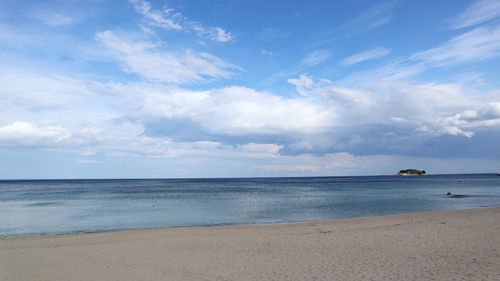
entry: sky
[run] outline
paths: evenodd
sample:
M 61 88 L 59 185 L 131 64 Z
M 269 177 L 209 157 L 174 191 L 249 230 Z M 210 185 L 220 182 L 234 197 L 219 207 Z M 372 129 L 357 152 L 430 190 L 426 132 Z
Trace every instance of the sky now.
M 1 0 L 0 5 L 0 179 L 89 178 L 265 177 L 270 176 L 333 176 L 393 174 L 403 168 L 423 169 L 432 174 L 451 173 L 500 172 L 500 0 L 385 1 L 350 0 L 342 1 L 265 1 L 109 0 L 63 1 Z

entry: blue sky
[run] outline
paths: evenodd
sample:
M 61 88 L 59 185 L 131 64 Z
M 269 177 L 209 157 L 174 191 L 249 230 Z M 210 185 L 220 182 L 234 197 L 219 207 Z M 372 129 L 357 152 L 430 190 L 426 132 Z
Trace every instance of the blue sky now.
M 432 173 L 500 172 L 500 63 L 500 2 L 493 0 L 463 1 L 308 1 L 147 1 L 143 0 L 33 1 L 3 0 L 0 6 L 0 178 L 83 178 L 293 176 L 391 174 L 402 168 L 420 168 Z

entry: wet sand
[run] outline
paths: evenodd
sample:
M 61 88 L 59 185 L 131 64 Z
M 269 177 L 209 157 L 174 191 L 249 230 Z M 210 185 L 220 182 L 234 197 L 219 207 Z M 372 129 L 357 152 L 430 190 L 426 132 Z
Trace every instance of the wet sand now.
M 500 208 L 472 210 L 419 213 L 391 216 L 357 218 L 299 224 L 215 227 L 198 227 L 127 231 L 73 235 L 4 238 L 0 240 L 0 281 L 61 280 L 276 280 L 500 280 Z

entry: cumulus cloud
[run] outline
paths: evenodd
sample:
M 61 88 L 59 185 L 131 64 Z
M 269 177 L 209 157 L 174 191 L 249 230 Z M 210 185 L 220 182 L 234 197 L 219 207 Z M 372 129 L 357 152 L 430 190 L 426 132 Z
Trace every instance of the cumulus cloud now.
M 429 49 L 392 59 L 379 67 L 342 77 L 347 68 L 336 71 L 332 68 L 322 69 L 325 76 L 300 74 L 331 59 L 332 52 L 321 47 L 305 47 L 311 51 L 273 77 L 277 81 L 287 80 L 291 84 L 273 92 L 240 85 L 254 80 L 252 74 L 233 83 L 201 84 L 214 80 L 231 78 L 241 69 L 212 54 L 188 49 L 174 49 L 173 45 L 159 41 L 162 31 L 190 34 L 206 40 L 218 42 L 233 42 L 234 35 L 222 27 L 210 26 L 189 19 L 181 13 L 168 7 L 159 10 L 146 0 L 130 0 L 131 5 L 140 15 L 141 35 L 126 30 L 97 32 L 93 42 L 85 42 L 80 33 L 63 34 L 64 28 L 46 28 L 71 25 L 78 20 L 74 15 L 52 14 L 44 18 L 34 17 L 36 24 L 44 23 L 41 28 L 0 24 L 0 40 L 4 45 L 2 58 L 12 61 L 1 65 L 0 75 L 0 150 L 30 154 L 37 151 L 74 155 L 71 163 L 98 163 L 103 165 L 114 156 L 124 156 L 136 159 L 163 159 L 161 169 L 175 162 L 190 172 L 182 175 L 193 176 L 197 168 L 209 170 L 206 175 L 229 168 L 234 170 L 223 175 L 236 175 L 239 170 L 254 171 L 256 175 L 295 175 L 299 173 L 311 175 L 362 173 L 374 173 L 387 162 L 397 166 L 415 163 L 433 169 L 422 155 L 457 158 L 468 152 L 467 157 L 499 157 L 495 146 L 500 138 L 500 92 L 482 91 L 459 79 L 460 83 L 432 82 L 416 75 L 435 68 L 449 69 L 457 65 L 498 58 L 500 54 L 500 27 L 497 21 L 498 13 L 494 1 L 476 1 L 451 24 L 460 33 Z M 332 40 L 372 30 L 390 22 L 397 1 L 382 1 L 370 7 L 327 35 Z M 382 46 L 351 55 L 340 63 L 347 66 L 388 56 L 390 50 Z M 100 68 L 103 58 L 118 62 L 123 70 L 137 76 L 130 82 L 108 76 L 108 69 Z M 291 34 L 266 28 L 259 39 L 285 40 Z M 259 46 L 264 55 L 275 56 L 272 52 Z M 83 74 L 79 72 L 91 68 L 96 72 Z M 53 75 L 62 71 L 75 74 Z M 443 160 L 440 166 L 454 164 Z M 462 159 L 460 163 L 467 165 L 469 159 Z M 14 65 L 19 57 L 24 62 Z
M 342 62 L 343 65 L 348 66 L 370 60 L 381 58 L 389 54 L 390 50 L 384 47 L 377 47 L 372 49 L 355 54 L 344 59 Z
M 173 9 L 166 6 L 161 10 L 154 10 L 150 2 L 143 0 L 130 0 L 131 5 L 132 4 L 136 11 L 140 13 L 151 26 L 153 26 L 168 30 L 173 30 L 189 32 L 194 32 L 198 37 L 223 43 L 234 40 L 234 36 L 228 31 L 220 27 L 205 26 L 198 22 L 191 21 L 186 17 Z
M 317 81 L 306 75 L 302 75 L 298 78 L 289 80 L 302 95 L 321 98 L 336 115 L 336 122 L 332 127 L 350 126 L 351 134 L 358 134 L 357 130 L 365 130 L 367 126 L 387 126 L 396 134 L 419 134 L 437 136 L 445 134 L 469 137 L 474 136 L 473 128 L 483 127 L 487 124 L 498 126 L 497 104 L 500 99 L 500 95 L 496 93 L 485 95 L 478 95 L 464 89 L 460 84 L 440 84 L 436 83 L 416 84 L 405 82 L 386 82 L 374 85 L 369 89 L 362 89 L 339 87 L 333 82 L 325 79 Z M 342 131 L 349 134 L 348 130 Z M 401 125 L 404 129 L 398 129 Z
M 343 105 L 354 104 L 358 106 L 369 103 L 369 96 L 361 90 L 350 88 L 335 86 L 333 82 L 327 79 L 322 79 L 318 81 L 314 81 L 312 77 L 302 73 L 298 78 L 292 79 L 288 79 L 288 82 L 296 87 L 297 92 L 304 96 L 321 98 L 322 102 L 329 102 L 327 101 L 338 103 Z
M 106 85 L 91 80 L 77 79 L 64 76 L 39 75 L 23 73 L 10 73 L 8 74 L 0 74 L 0 107 L 3 111 L 0 115 L 0 124 L 8 124 L 18 121 L 42 121 L 48 124 L 57 124 L 63 127 L 72 126 L 86 126 L 106 120 L 118 119 L 123 114 L 114 101 L 116 99 L 111 92 L 106 89 Z
M 0 127 L 0 142 L 5 144 L 18 145 L 20 144 L 25 145 L 51 145 L 64 143 L 72 137 L 71 133 L 59 126 L 53 126 L 49 125 L 41 126 L 37 126 L 28 122 L 17 121 L 13 123 Z
M 498 56 L 498 26 L 487 26 L 474 29 L 451 39 L 440 46 L 394 61 L 372 71 L 373 75 L 363 74 L 366 79 L 354 79 L 355 83 L 315 78 L 311 75 L 301 74 L 287 80 L 296 87 L 297 96 L 273 93 L 240 86 L 230 86 L 199 90 L 180 88 L 180 84 L 231 77 L 238 68 L 210 54 L 188 50 L 172 52 L 157 42 L 127 37 L 111 31 L 100 32 L 96 36 L 99 42 L 106 46 L 108 54 L 120 62 L 126 71 L 140 75 L 142 82 L 129 83 L 103 82 L 59 76 L 5 73 L 0 75 L 0 105 L 3 109 L 0 119 L 0 146 L 29 146 L 73 151 L 81 157 L 94 157 L 101 154 L 114 155 L 134 154 L 156 157 L 202 157 L 252 159 L 260 162 L 253 167 L 260 172 L 289 173 L 296 171 L 314 174 L 364 166 L 358 155 L 405 153 L 410 149 L 419 150 L 428 141 L 445 136 L 472 140 L 478 133 L 497 130 L 500 126 L 500 92 L 480 93 L 457 84 L 407 82 L 403 79 L 431 68 L 476 61 Z M 329 59 L 330 51 L 318 50 L 307 55 L 299 64 L 303 66 L 313 66 Z M 384 55 L 383 48 L 377 52 L 364 52 L 351 57 L 348 64 L 356 63 Z M 167 126 L 179 126 L 185 135 L 177 134 Z M 191 136 L 186 137 L 187 128 L 193 130 Z
M 83 156 L 93 156 L 98 153 L 105 155 L 117 156 L 124 155 L 133 155 L 167 157 L 176 157 L 190 155 L 198 155 L 210 152 L 220 146 L 220 144 L 208 141 L 182 142 L 177 142 L 167 138 L 161 138 L 148 136 L 144 134 L 144 128 L 139 123 L 125 122 L 101 122 L 98 127 L 83 127 L 77 128 L 63 127 L 59 125 L 49 125 L 33 122 L 17 121 L 0 127 L 0 146 L 29 147 L 34 147 L 56 149 L 78 153 Z M 90 149 L 93 152 L 89 154 Z
M 461 13 L 451 21 L 450 28 L 455 29 L 459 29 L 473 26 L 487 22 L 496 18 L 500 17 L 500 2 L 496 0 L 479 0 L 474 2 L 469 6 Z
M 253 168 L 258 170 L 261 165 L 269 160 L 281 163 L 286 162 L 291 159 L 297 160 L 297 157 L 279 155 L 282 145 L 270 143 L 245 143 L 237 145 L 224 144 L 212 141 L 176 141 L 170 138 L 162 137 L 153 137 L 145 135 L 143 127 L 139 124 L 127 122 L 111 125 L 101 124 L 102 128 L 67 128 L 56 125 L 46 125 L 33 122 L 18 121 L 0 127 L 0 147 L 13 147 L 47 149 L 58 151 L 71 152 L 81 157 L 75 163 L 84 164 L 92 164 L 103 163 L 96 159 L 97 155 L 111 157 L 136 156 L 158 158 L 181 158 L 198 159 L 211 158 L 220 161 L 232 161 L 236 159 L 243 159 L 255 161 L 260 164 Z
M 307 99 L 286 99 L 267 92 L 260 92 L 244 87 L 229 87 L 204 91 L 194 91 L 153 83 L 101 83 L 58 76 L 52 77 L 23 74 L 0 75 L 0 105 L 4 110 L 0 117 L 0 146 L 25 146 L 55 148 L 74 151 L 83 155 L 133 153 L 163 156 L 194 155 L 243 154 L 247 157 L 258 155 L 276 155 L 282 148 L 282 143 L 273 143 L 258 137 L 251 141 L 253 135 L 271 135 L 280 138 L 289 134 L 312 134 L 324 131 L 330 122 L 331 116 L 326 109 Z M 175 139 L 175 135 L 150 136 L 142 124 L 155 120 L 162 123 L 179 122 L 184 127 L 191 122 L 197 126 L 196 138 L 190 141 Z M 236 142 L 219 143 L 214 136 L 247 136 Z
M 15 147 L 46 149 L 73 153 L 79 163 L 102 161 L 99 165 L 105 165 L 104 157 L 122 157 L 135 156 L 181 160 L 190 167 L 213 162 L 217 165 L 235 167 L 232 175 L 317 175 L 375 173 L 378 161 L 390 161 L 395 166 L 424 161 L 414 158 L 403 160 L 398 156 L 390 159 L 373 155 L 404 155 L 411 149 L 421 152 L 426 142 L 444 136 L 465 139 L 474 139 L 477 133 L 487 131 L 496 132 L 500 126 L 500 92 L 477 93 L 458 84 L 391 82 L 380 83 L 369 88 L 341 87 L 333 81 L 302 75 L 289 81 L 302 92 L 300 96 L 285 98 L 269 92 L 263 92 L 244 87 L 226 87 L 207 90 L 189 90 L 158 83 L 101 83 L 58 76 L 54 77 L 20 74 L 0 75 L 0 106 L 5 109 L 0 116 L 0 148 Z M 147 129 L 148 122 L 155 122 L 156 130 L 167 126 L 171 122 L 177 122 L 185 135 L 188 126 L 194 125 L 194 137 L 186 139 L 178 136 L 168 129 L 161 135 Z
M 22 145 L 73 149 L 81 153 L 110 151 L 114 153 L 132 153 L 173 157 L 181 155 L 245 155 L 244 157 L 296 155 L 303 153 L 322 154 L 359 151 L 369 153 L 375 142 L 390 144 L 385 147 L 378 147 L 377 153 L 387 153 L 402 143 L 417 149 L 424 140 L 447 135 L 468 138 L 474 137 L 476 132 L 496 130 L 500 125 L 500 92 L 478 93 L 459 84 L 421 83 L 386 81 L 363 88 L 339 86 L 336 82 L 303 74 L 288 81 L 295 86 L 300 96 L 285 98 L 269 92 L 256 91 L 250 88 L 233 86 L 204 90 L 190 90 L 158 83 L 100 83 L 63 77 L 50 77 L 8 74 L 0 76 L 0 105 L 5 109 L 0 118 L 0 142 L 4 145 Z M 160 135 L 148 129 L 151 122 L 157 130 L 177 124 L 184 134 L 176 134 L 176 129 L 165 129 Z M 193 135 L 186 137 L 190 129 Z
M 138 74 L 147 79 L 157 81 L 176 84 L 205 81 L 209 78 L 228 78 L 232 76 L 234 70 L 239 69 L 234 65 L 230 64 L 215 56 L 207 53 L 188 50 L 181 52 L 166 51 L 162 50 L 160 45 L 147 41 L 137 41 L 129 40 L 118 35 L 111 31 L 98 32 L 96 37 L 111 53 L 112 56 L 122 63 L 123 69 L 126 71 Z
M 205 91 L 193 91 L 182 89 L 164 87 L 160 85 L 128 84 L 115 84 L 114 90 L 121 93 L 128 93 L 129 102 L 131 106 L 138 106 L 137 110 L 143 115 L 151 118 L 184 119 L 194 122 L 204 130 L 220 134 L 235 135 L 263 134 L 278 135 L 288 133 L 313 133 L 326 130 L 331 122 L 332 114 L 325 108 L 306 99 L 288 99 L 265 92 L 259 92 L 249 88 L 235 86 Z

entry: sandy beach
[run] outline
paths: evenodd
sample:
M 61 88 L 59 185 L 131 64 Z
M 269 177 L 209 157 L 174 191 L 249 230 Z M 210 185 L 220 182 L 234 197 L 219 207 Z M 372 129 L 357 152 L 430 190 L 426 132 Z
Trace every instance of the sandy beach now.
M 500 208 L 457 211 L 419 213 L 391 216 L 358 218 L 300 224 L 276 225 L 178 228 L 39 237 L 17 237 L 0 239 L 0 281 L 29 280 L 185 280 L 500 280 Z

